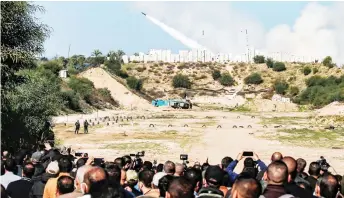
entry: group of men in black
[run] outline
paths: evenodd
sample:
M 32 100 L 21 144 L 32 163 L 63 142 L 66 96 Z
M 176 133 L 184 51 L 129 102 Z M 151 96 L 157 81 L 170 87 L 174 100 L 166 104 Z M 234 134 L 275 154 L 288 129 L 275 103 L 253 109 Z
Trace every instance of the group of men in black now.
M 75 134 L 78 134 L 79 133 L 80 125 L 79 120 L 77 120 L 75 124 Z M 88 128 L 89 124 L 87 120 L 85 120 L 83 124 L 84 124 L 84 133 L 87 134 L 88 132 Z

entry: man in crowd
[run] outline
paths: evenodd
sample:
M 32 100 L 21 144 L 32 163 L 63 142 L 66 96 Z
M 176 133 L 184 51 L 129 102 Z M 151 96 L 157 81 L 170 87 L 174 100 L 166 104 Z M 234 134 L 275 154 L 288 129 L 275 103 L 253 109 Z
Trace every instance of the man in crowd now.
M 188 179 L 191 183 L 193 187 L 194 191 L 195 198 L 198 194 L 199 191 L 202 187 L 202 171 L 199 169 L 194 168 L 192 167 L 187 169 L 184 175 L 186 179 Z
M 88 128 L 89 124 L 87 120 L 88 119 L 85 119 L 84 124 L 84 133 L 87 134 L 88 132 Z
M 92 169 L 92 166 L 90 165 L 86 165 L 79 167 L 76 173 L 76 177 L 74 182 L 75 188 L 76 189 L 72 192 L 64 194 L 59 196 L 59 198 L 75 198 L 79 197 L 83 195 L 83 193 L 81 189 L 81 185 L 84 181 L 84 176 L 86 173 L 87 172 Z
M 14 174 L 14 173 L 16 166 L 15 161 L 11 158 L 7 158 L 4 162 L 4 166 L 5 174 L 0 176 L 0 181 L 3 186 L 4 186 L 5 190 L 9 184 L 10 183 L 14 181 L 20 180 L 21 178 L 21 177 Z
M 180 163 L 176 163 L 175 166 L 175 171 L 174 176 L 177 177 L 183 176 L 184 170 L 184 165 Z
M 261 195 L 262 191 L 260 183 L 255 179 L 248 176 L 240 175 L 236 180 L 233 186 L 231 193 L 231 198 L 257 198 Z
M 318 180 L 315 191 L 316 196 L 323 198 L 336 198 L 339 189 L 338 182 L 338 181 L 335 176 L 334 176 L 330 174 L 325 174 L 323 177 Z
M 46 198 L 56 198 L 57 188 L 57 181 L 59 177 L 64 176 L 70 176 L 70 172 L 72 171 L 72 164 L 69 160 L 67 156 L 63 156 L 63 157 L 59 159 L 58 164 L 59 170 L 60 172 L 57 178 L 53 178 L 49 179 L 46 185 L 45 185 L 43 197 Z
M 102 197 L 102 195 L 106 193 L 108 189 L 108 180 L 106 172 L 102 168 L 95 166 L 88 170 L 84 176 L 84 181 L 81 185 L 81 190 L 85 195 L 80 198 L 97 198 Z
M 183 177 L 176 177 L 178 178 L 174 178 L 170 184 L 167 192 L 166 193 L 166 198 L 194 198 L 193 192 L 193 188 L 189 181 Z
M 210 166 L 206 169 L 205 174 L 203 181 L 203 184 L 204 188 L 202 188 L 199 192 L 199 197 L 207 197 L 212 194 L 214 195 L 218 195 L 215 197 L 223 197 L 227 192 L 228 191 L 225 192 L 221 191 L 220 188 L 223 182 L 223 173 L 222 169 L 218 166 Z
M 176 168 L 175 167 L 175 163 L 174 163 L 171 161 L 166 161 L 164 165 L 164 172 L 168 175 L 174 175 L 175 173 Z
M 308 172 L 309 174 L 309 175 L 306 180 L 308 181 L 312 190 L 313 193 L 315 191 L 315 187 L 318 179 L 320 175 L 320 168 L 321 170 L 319 163 L 315 162 L 311 162 L 313 163 L 310 163 Z
M 58 178 L 57 183 L 57 197 L 61 197 L 59 196 L 62 195 L 73 192 L 74 190 L 74 179 L 69 176 L 62 176 Z
M 268 182 L 268 184 L 263 193 L 264 197 L 267 198 L 276 198 L 286 194 L 286 190 L 284 188 L 284 183 L 286 183 L 288 179 L 288 168 L 284 162 L 280 161 L 274 161 L 269 165 L 267 170 L 265 174 Z
M 152 187 L 152 183 L 154 174 L 152 171 L 148 170 L 144 170 L 140 172 L 139 171 L 138 180 L 138 186 L 143 195 L 143 196 L 154 197 L 158 198 L 160 194 L 158 189 L 153 189 Z
M 34 165 L 31 163 L 26 163 L 23 168 L 22 177 L 20 180 L 17 180 L 10 183 L 9 184 L 6 190 L 8 194 L 11 198 L 29 198 L 29 194 L 33 185 L 33 183 L 31 180 L 32 176 L 34 175 L 35 169 Z
M 289 194 L 291 194 L 297 197 L 308 198 L 312 198 L 313 196 L 311 191 L 302 188 L 295 183 L 295 179 L 297 175 L 297 169 L 296 171 L 297 165 L 296 161 L 294 158 L 287 156 L 282 159 L 283 162 L 287 165 L 288 169 L 288 184 L 285 185 L 286 191 Z

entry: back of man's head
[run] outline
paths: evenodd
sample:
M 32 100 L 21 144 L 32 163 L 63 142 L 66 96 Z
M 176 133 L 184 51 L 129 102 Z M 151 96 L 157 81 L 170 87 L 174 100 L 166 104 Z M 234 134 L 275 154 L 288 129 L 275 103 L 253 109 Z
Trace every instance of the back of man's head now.
M 86 160 L 83 158 L 79 158 L 81 159 L 78 159 L 76 163 L 76 167 L 78 168 L 85 165 L 86 164 Z
M 315 162 L 311 162 L 313 163 L 310 163 L 308 172 L 309 174 L 309 175 L 318 177 L 320 174 L 321 167 L 320 167 L 319 163 Z
M 262 188 L 260 182 L 255 179 L 248 176 L 239 176 L 235 182 L 232 189 L 231 194 L 232 198 L 257 198 L 260 196 L 262 192 Z
M 115 182 L 120 183 L 121 177 L 121 170 L 120 166 L 119 166 L 113 162 L 108 162 L 106 163 L 105 164 L 105 170 L 107 173 L 108 174 L 110 183 Z
M 87 172 L 92 169 L 92 166 L 90 165 L 86 165 L 79 167 L 77 170 L 75 180 L 76 180 L 75 182 L 77 187 L 82 183 L 84 182 L 84 177 Z
M 283 160 L 281 159 L 283 159 L 283 155 L 279 152 L 274 152 L 271 157 L 271 161 Z
M 307 164 L 307 163 L 304 159 L 300 158 L 299 158 L 296 160 L 297 164 L 297 171 L 298 173 L 302 173 L 304 170 Z
M 33 174 L 34 176 L 35 170 L 35 166 L 31 163 L 26 163 L 23 168 L 23 175 L 28 178 L 32 178 Z
M 140 172 L 139 173 L 138 178 L 139 182 L 141 182 L 146 188 L 150 188 L 152 187 L 152 183 L 154 174 L 152 171 L 148 170 L 144 170 Z
M 59 195 L 61 195 L 73 192 L 74 190 L 74 182 L 73 178 L 72 178 L 69 176 L 62 176 L 58 178 L 57 183 L 57 191 Z
M 183 176 L 184 170 L 184 165 L 180 163 L 176 163 L 175 166 L 175 174 L 173 175 L 178 176 Z
M 126 155 L 122 157 L 124 161 L 125 166 L 129 166 L 132 162 L 132 160 L 130 156 Z
M 289 156 L 287 156 L 283 158 L 282 161 L 287 165 L 288 169 L 289 179 L 288 177 L 288 182 L 294 181 L 294 180 L 296 177 L 297 173 L 296 168 L 297 168 L 297 164 L 295 159 Z
M 166 161 L 164 165 L 164 171 L 166 174 L 173 175 L 175 172 L 175 164 L 171 161 Z
M 15 161 L 11 158 L 7 158 L 4 162 L 4 167 L 6 171 L 10 171 L 11 172 L 15 171 L 16 165 Z
M 274 161 L 268 166 L 267 173 L 267 177 L 270 185 L 271 184 L 277 185 L 281 185 L 285 182 L 287 182 L 288 176 L 288 168 L 284 162 L 282 161 Z
M 200 169 L 192 168 L 188 168 L 185 173 L 184 176 L 184 177 L 190 181 L 193 187 L 194 190 L 197 186 L 199 191 L 200 190 L 202 186 L 202 171 Z
M 335 176 L 334 176 L 330 174 L 326 174 L 326 175 L 322 177 L 320 184 L 320 194 L 322 197 L 331 198 L 335 198 L 337 195 L 339 188 L 338 181 Z
M 227 157 L 224 157 L 221 161 L 221 166 L 224 171 L 233 160 L 231 157 L 225 156 Z
M 101 167 L 96 167 L 92 167 L 88 172 L 87 171 L 84 177 L 84 182 L 87 186 L 86 189 L 84 185 L 82 188 L 82 191 L 86 193 L 84 194 L 90 194 L 92 198 L 93 197 L 100 197 L 101 194 L 107 190 L 108 186 L 107 174 L 106 173 Z
M 152 170 L 153 166 L 152 162 L 148 161 L 145 161 L 143 164 L 142 170 L 143 169 L 148 170 Z
M 174 178 L 172 175 L 167 175 L 163 176 L 160 180 L 159 178 L 158 186 L 160 194 L 160 197 L 165 197 L 166 195 L 166 193 L 171 182 Z
M 124 159 L 121 157 L 119 157 L 115 159 L 114 162 L 114 163 L 120 167 L 121 170 L 124 166 L 125 164 L 125 163 Z
M 218 188 L 222 185 L 223 181 L 224 172 L 223 171 L 219 166 L 210 166 L 206 169 L 205 174 L 205 176 L 204 176 L 207 183 L 210 187 Z
M 194 196 L 193 191 L 194 193 L 193 188 L 190 181 L 183 177 L 176 177 L 178 178 L 174 178 L 170 184 L 168 189 L 167 196 L 165 197 L 172 198 L 193 198 Z
M 67 156 L 62 156 L 58 161 L 59 171 L 63 173 L 70 173 L 73 168 L 72 162 L 71 162 Z

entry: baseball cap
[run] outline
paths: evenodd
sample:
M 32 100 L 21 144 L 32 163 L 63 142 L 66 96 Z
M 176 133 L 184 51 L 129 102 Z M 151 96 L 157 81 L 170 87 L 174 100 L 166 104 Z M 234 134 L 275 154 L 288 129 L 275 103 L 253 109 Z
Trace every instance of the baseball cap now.
M 52 161 L 52 163 L 51 161 L 46 169 L 46 172 L 50 174 L 57 174 L 59 171 L 58 162 L 56 161 Z
M 138 175 L 136 171 L 134 170 L 128 170 L 126 173 L 126 181 L 134 180 L 137 181 L 138 179 Z
M 37 151 L 38 152 L 34 152 L 31 157 L 33 163 L 34 162 L 40 162 L 41 158 L 43 155 L 41 152 Z
M 153 177 L 153 182 L 152 183 L 156 186 L 160 185 L 159 184 L 159 180 L 167 174 L 163 172 L 160 172 L 156 173 Z
M 209 166 L 206 171 L 205 174 L 205 178 L 207 182 L 216 185 L 221 185 L 223 181 L 224 173 L 224 171 L 218 166 Z

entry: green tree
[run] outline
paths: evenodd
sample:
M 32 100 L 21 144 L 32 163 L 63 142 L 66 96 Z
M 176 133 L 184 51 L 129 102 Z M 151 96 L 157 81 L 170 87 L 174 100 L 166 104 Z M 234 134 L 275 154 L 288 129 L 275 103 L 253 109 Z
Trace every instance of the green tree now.
M 86 78 L 81 78 L 73 76 L 73 77 L 70 78 L 68 82 L 68 86 L 74 91 L 80 95 L 84 100 L 88 100 L 92 93 L 94 87 L 93 82 L 89 80 Z
M 265 57 L 261 55 L 258 55 L 254 56 L 253 60 L 254 58 L 254 63 L 259 64 L 265 63 Z
M 335 65 L 332 61 L 332 57 L 330 56 L 328 56 L 324 58 L 322 62 L 323 65 L 329 68 L 331 68 L 335 66 Z
M 274 90 L 275 90 L 277 94 L 281 94 L 284 95 L 289 86 L 287 82 L 279 80 L 277 80 L 274 84 Z
M 103 54 L 102 53 L 99 49 L 97 49 L 93 51 L 92 54 L 93 57 L 99 57 Z
M 266 64 L 268 68 L 273 68 L 274 62 L 271 58 L 267 58 L 266 63 Z
M 287 70 L 286 69 L 285 64 L 282 62 L 275 62 L 273 65 L 273 70 L 278 72 L 283 71 Z
M 247 76 L 244 80 L 245 84 L 260 84 L 264 81 L 263 80 L 261 76 L 259 73 L 252 73 L 251 75 Z
M 139 56 L 139 53 L 135 52 L 137 53 L 132 54 L 135 56 Z
M 319 73 L 317 72 L 319 71 L 318 68 L 314 67 L 313 70 L 313 74 Z
M 172 84 L 174 88 L 185 88 L 190 89 L 191 87 L 191 82 L 188 77 L 188 76 L 180 74 L 178 74 L 173 77 L 173 79 Z
M 291 86 L 289 90 L 289 94 L 292 96 L 295 96 L 299 94 L 299 88 L 295 86 Z
M 311 68 L 309 68 L 308 66 L 304 68 L 303 71 L 304 75 L 306 76 L 312 72 Z
M 40 140 L 47 138 L 51 131 L 47 123 L 51 120 L 51 116 L 56 115 L 56 113 L 62 103 L 57 96 L 59 88 L 59 84 L 55 84 L 46 79 L 44 75 L 21 75 L 16 72 L 22 69 L 33 69 L 37 67 L 35 58 L 40 56 L 44 50 L 44 41 L 49 36 L 50 30 L 48 26 L 40 22 L 34 15 L 38 12 L 44 11 L 43 7 L 35 5 L 30 2 L 16 1 L 5 1 L 1 3 L 1 102 L 1 133 L 2 135 L 1 142 L 3 146 L 17 145 L 13 150 L 18 149 L 20 145 L 31 143 L 35 143 Z
M 221 76 L 221 72 L 218 70 L 213 70 L 212 75 L 213 79 L 216 80 L 220 78 Z
M 221 77 L 219 81 L 220 81 L 221 85 L 226 86 L 230 86 L 234 85 L 234 80 L 230 74 L 229 73 L 225 73 L 221 75 Z

